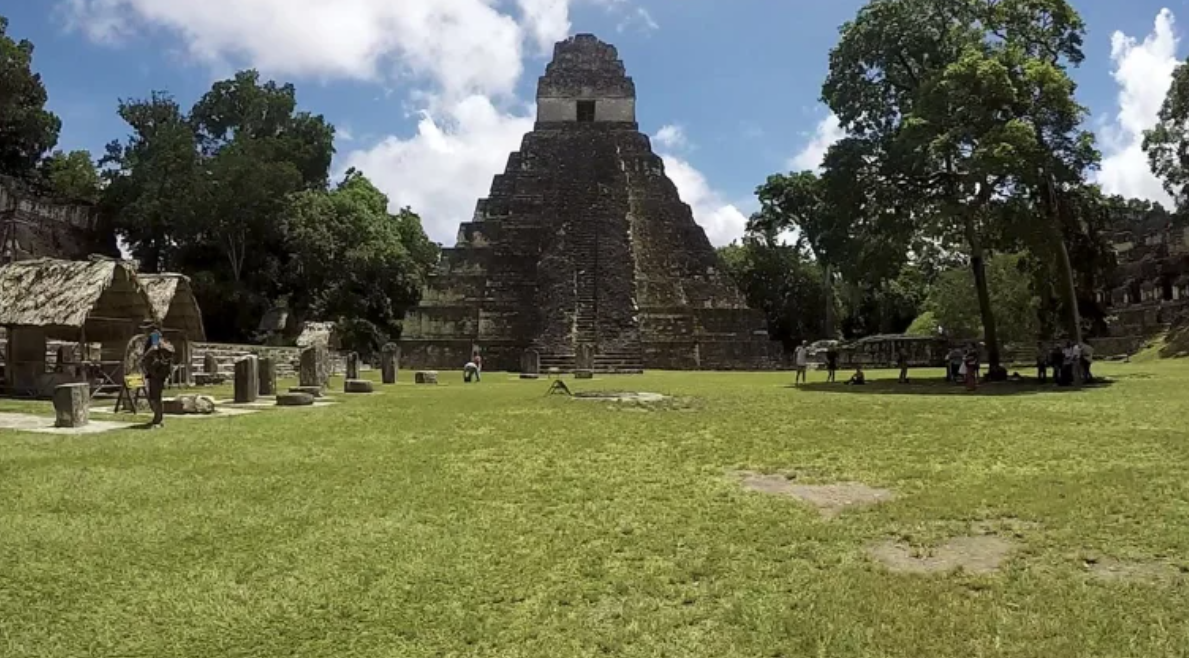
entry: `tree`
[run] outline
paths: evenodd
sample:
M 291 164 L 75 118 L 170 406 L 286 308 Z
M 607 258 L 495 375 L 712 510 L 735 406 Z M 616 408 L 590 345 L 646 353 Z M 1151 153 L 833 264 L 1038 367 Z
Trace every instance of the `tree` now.
M 90 203 L 97 203 L 100 196 L 100 176 L 89 151 L 83 150 L 77 150 L 67 153 L 56 151 L 41 163 L 41 175 L 49 189 L 58 197 Z
M 287 195 L 304 190 L 325 189 L 332 155 L 334 130 L 322 117 L 296 112 L 296 89 L 291 85 L 279 86 L 273 81 L 261 84 L 256 70 L 240 72 L 232 80 L 218 81 L 195 105 L 189 117 L 204 159 L 204 212 L 187 228 L 190 241 L 209 246 L 217 245 L 227 264 L 231 282 L 240 285 L 249 254 L 267 259 L 276 251 L 269 248 L 282 243 Z
M 1156 125 L 1144 134 L 1143 149 L 1147 153 L 1153 173 L 1162 180 L 1164 187 L 1174 198 L 1178 209 L 1184 209 L 1189 202 L 1189 63 L 1182 63 L 1174 70 L 1171 86 L 1162 104 Z
M 57 144 L 62 122 L 57 116 L 45 109 L 48 96 L 40 75 L 32 72 L 33 44 L 26 40 L 16 41 L 7 35 L 8 19 L 0 15 L 0 174 L 24 178 L 33 177 L 40 159 Z
M 1003 337 L 1004 341 L 1029 343 L 1035 339 L 1039 331 L 1038 309 L 1039 301 L 1031 288 L 1032 278 L 1027 269 L 1024 255 L 1001 254 L 990 258 L 987 265 L 987 275 L 993 295 L 991 302 L 996 319 L 1011 320 L 1003 323 Z M 942 273 L 933 284 L 924 305 L 927 314 L 951 338 L 968 339 L 983 334 L 981 314 L 971 278 L 962 270 L 949 270 Z
M 131 134 L 124 143 L 114 141 L 108 144 L 105 157 L 100 162 L 106 184 L 101 201 L 101 207 L 140 263 L 141 268 L 148 272 L 160 272 L 179 266 L 177 257 L 184 228 L 194 223 L 202 205 L 202 174 L 196 140 L 187 118 L 175 100 L 164 92 L 153 92 L 148 99 L 120 101 L 118 112 L 131 129 Z
M 763 311 L 767 318 L 770 337 L 783 342 L 788 349 L 805 340 L 811 340 L 824 334 L 823 315 L 817 311 L 826 304 L 827 296 L 818 266 L 808 259 L 799 247 L 767 243 L 753 236 L 744 239 L 742 243 L 719 248 L 720 259 L 728 273 L 744 293 L 750 306 Z
M 121 102 L 120 113 L 132 130 L 127 140 L 110 144 L 105 159 L 103 207 L 146 271 L 173 269 L 192 275 L 209 333 L 227 341 L 249 337 L 259 315 L 287 292 L 286 270 L 292 257 L 287 245 L 289 196 L 306 191 L 325 191 L 332 154 L 334 129 L 321 117 L 298 111 L 294 86 L 262 81 L 254 70 L 217 83 L 186 114 L 168 94 L 155 93 L 147 100 Z
M 751 219 L 748 228 L 749 232 L 764 235 L 769 246 L 774 248 L 776 238 L 782 231 L 796 230 L 798 240 L 808 246 L 821 270 L 824 307 L 823 337 L 830 339 L 836 337 L 835 302 L 832 292 L 834 287 L 833 260 L 836 256 L 831 248 L 836 241 L 833 230 L 839 223 L 831 220 L 823 186 L 818 176 L 810 171 L 772 175 L 755 191 L 762 207 Z
M 293 195 L 289 203 L 288 251 L 293 255 L 287 282 L 291 308 L 300 315 L 338 319 L 342 325 L 344 346 L 367 354 L 376 351 L 388 340 L 399 338 L 404 311 L 418 303 L 424 282 L 438 259 L 438 250 L 422 230 L 419 217 L 406 207 L 396 215 L 388 214 L 388 199 L 359 172 L 352 168 L 334 191 L 309 190 Z
M 1014 197 L 1030 194 L 1044 211 L 1040 225 L 1048 239 L 1040 243 L 1055 252 L 1066 282 L 1072 281 L 1064 239 L 1061 194 L 1097 157 L 1086 134 L 1075 130 L 1085 112 L 1073 100 L 1073 86 L 1062 65 L 1080 63 L 1081 21 L 1065 0 L 873 0 L 843 27 L 841 41 L 831 53 L 829 74 L 823 88 L 823 97 L 851 136 L 882 147 L 874 153 L 885 175 L 875 181 L 882 186 L 894 185 L 900 192 L 884 191 L 912 209 L 898 214 L 919 234 L 946 244 L 963 244 L 974 279 L 991 372 L 1000 374 L 999 339 L 986 272 L 987 257 L 996 247 L 1016 244 L 1024 237 L 1011 231 L 1021 225 L 1006 221 Z M 1072 304 L 1072 329 L 1077 330 L 1076 304 Z

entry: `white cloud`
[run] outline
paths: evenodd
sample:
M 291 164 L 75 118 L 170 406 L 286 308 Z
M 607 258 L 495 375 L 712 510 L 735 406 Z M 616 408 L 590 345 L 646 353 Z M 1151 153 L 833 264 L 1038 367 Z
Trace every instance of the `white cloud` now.
M 795 156 L 788 161 L 787 166 L 793 171 L 816 170 L 820 169 L 826 153 L 833 144 L 845 137 L 845 132 L 841 127 L 839 118 L 832 113 L 819 122 L 809 143 Z
M 569 0 L 516 0 L 520 8 L 525 26 L 530 35 L 534 38 L 540 52 L 546 53 L 550 52 L 555 43 L 565 38 L 570 32 L 571 24 L 569 17 Z
M 633 26 L 638 26 L 642 32 L 651 32 L 660 29 L 659 25 L 648 10 L 643 7 L 636 7 L 633 11 L 629 11 L 617 25 L 617 32 L 622 33 L 626 31 Z M 613 3 L 617 3 L 620 0 L 609 0 Z
M 216 66 L 226 61 L 258 67 L 268 74 L 381 81 L 395 74 L 418 80 L 431 80 L 449 97 L 462 97 L 471 93 L 510 94 L 522 71 L 521 45 L 526 33 L 512 16 L 499 12 L 497 0 L 153 0 L 66 0 L 65 6 L 71 26 L 102 42 L 128 37 L 145 28 L 165 29 L 180 36 L 192 58 Z M 525 23 L 538 39 L 568 31 L 565 0 L 560 1 L 563 27 L 557 26 L 557 8 L 542 0 L 524 0 Z
M 523 135 L 532 129 L 534 108 L 514 98 L 513 91 L 522 74 L 525 41 L 543 52 L 570 33 L 569 7 L 576 2 L 590 2 L 626 16 L 624 24 L 639 24 L 648 31 L 658 27 L 648 12 L 626 0 L 517 0 L 518 17 L 502 12 L 502 0 L 62 0 L 72 26 L 98 41 L 111 42 L 154 28 L 173 32 L 190 55 L 211 67 L 246 64 L 260 69 L 268 75 L 373 81 L 390 95 L 392 79 L 413 80 L 422 86 L 404 91 L 421 116 L 415 135 L 389 136 L 370 147 L 345 152 L 336 162 L 336 169 L 359 168 L 389 196 L 393 209 L 408 205 L 421 215 L 432 240 L 452 244 L 459 222 L 470 220 L 477 200 L 487 195 L 493 175 L 503 172 L 509 153 L 518 148 Z M 725 244 L 742 235 L 747 217 L 710 186 L 704 175 L 682 159 L 667 156 L 667 171 L 714 244 Z M 658 142 L 673 149 L 686 143 L 678 126 L 668 126 L 657 135 Z M 339 133 L 341 143 L 351 141 L 350 130 Z
M 661 146 L 668 149 L 679 149 L 686 146 L 687 142 L 684 130 L 680 125 L 668 124 L 659 129 L 653 138 L 654 141 Z
M 417 133 L 406 140 L 392 135 L 370 149 L 352 151 L 344 157 L 343 167 L 357 167 L 388 195 L 393 207 L 410 206 L 421 215 L 427 232 L 433 240 L 452 245 L 460 222 L 471 219 L 477 199 L 487 196 L 494 175 L 503 171 L 509 154 L 518 149 L 523 135 L 533 128 L 532 112 L 522 114 L 503 114 L 485 96 L 473 95 L 433 115 L 425 113 L 418 125 Z
M 1152 172 L 1146 155 L 1142 148 L 1143 132 L 1156 124 L 1160 108 L 1169 90 L 1173 71 L 1179 62 L 1177 55 L 1179 40 L 1175 33 L 1175 20 L 1171 11 L 1164 9 L 1157 15 L 1153 31 L 1141 42 L 1120 32 L 1112 34 L 1111 55 L 1114 66 L 1113 76 L 1120 87 L 1118 98 L 1119 110 L 1114 122 L 1103 130 L 1104 156 L 1097 180 L 1106 192 L 1161 202 L 1171 208 L 1175 204 Z
M 711 242 L 716 246 L 728 244 L 742 236 L 746 227 L 747 217 L 737 206 L 726 201 L 721 194 L 712 188 L 705 176 L 686 161 L 672 155 L 657 153 L 664 159 L 666 172 L 677 188 L 683 201 L 691 207 L 696 221 L 702 226 Z

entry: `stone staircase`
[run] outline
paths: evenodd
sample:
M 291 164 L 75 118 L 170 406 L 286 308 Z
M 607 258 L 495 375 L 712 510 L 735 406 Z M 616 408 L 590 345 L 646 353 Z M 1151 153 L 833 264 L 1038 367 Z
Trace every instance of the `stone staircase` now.
M 643 374 L 643 353 L 641 347 L 614 350 L 600 350 L 596 352 L 594 359 L 594 370 L 601 373 L 624 374 Z
M 542 374 L 546 374 L 552 369 L 556 368 L 559 372 L 568 373 L 573 372 L 576 362 L 576 358 L 575 354 L 546 353 L 542 352 L 540 355 L 540 370 Z

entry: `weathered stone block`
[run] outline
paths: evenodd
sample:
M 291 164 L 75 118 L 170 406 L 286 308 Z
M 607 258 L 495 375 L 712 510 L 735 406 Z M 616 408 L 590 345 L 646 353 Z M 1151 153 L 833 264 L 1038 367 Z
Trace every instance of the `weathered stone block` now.
M 277 363 L 275 359 L 270 357 L 266 357 L 259 360 L 259 392 L 260 396 L 274 396 L 277 392 Z
M 277 406 L 312 406 L 315 402 L 315 396 L 308 393 L 296 392 L 282 393 L 276 396 L 276 402 Z
M 204 356 L 203 363 L 203 372 L 209 374 L 217 374 L 219 371 L 219 366 L 218 361 L 214 355 L 209 353 Z
M 344 392 L 348 394 L 356 394 L 371 393 L 375 390 L 372 382 L 368 380 L 354 379 L 346 379 L 344 383 Z
M 73 383 L 56 386 L 53 393 L 53 403 L 56 415 L 55 426 L 61 428 L 76 428 L 86 426 L 89 421 L 90 388 L 88 383 Z
M 346 356 L 346 373 L 345 378 L 348 380 L 359 380 L 360 358 L 357 352 L 349 352 Z
M 324 396 L 325 389 L 320 386 L 299 386 L 289 388 L 289 393 L 297 393 L 310 395 L 316 398 L 320 398 Z
M 235 364 L 234 389 L 234 401 L 238 404 L 248 404 L 256 402 L 259 397 L 259 373 L 257 357 L 253 355 L 240 358 Z
M 523 352 L 521 360 L 521 373 L 524 375 L 540 375 L 540 355 L 538 351 L 534 349 L 528 349 Z
M 593 379 L 593 371 L 586 369 L 576 369 L 574 372 L 575 379 L 584 380 L 588 380 Z
M 299 367 L 299 382 L 302 387 L 325 386 L 329 376 L 329 351 L 321 344 L 316 344 L 304 349 L 301 353 Z
M 214 399 L 208 396 L 185 395 L 163 400 L 163 410 L 166 415 L 209 415 L 215 413 L 216 407 Z
M 418 371 L 415 376 L 415 382 L 418 384 L 438 384 L 438 372 L 434 371 Z
M 397 380 L 400 354 L 400 346 L 394 343 L 388 343 L 383 348 L 381 354 L 381 369 L 382 383 L 388 385 L 395 384 Z

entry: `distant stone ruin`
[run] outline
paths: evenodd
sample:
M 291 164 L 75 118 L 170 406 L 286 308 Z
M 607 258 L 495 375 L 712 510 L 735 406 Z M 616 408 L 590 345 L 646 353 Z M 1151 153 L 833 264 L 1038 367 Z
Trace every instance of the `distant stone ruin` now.
M 92 205 L 51 198 L 43 191 L 10 177 L 0 176 L 0 264 L 40 257 L 58 258 L 65 260 L 82 260 L 93 254 L 118 256 L 114 233 L 102 229 L 97 208 Z
M 769 365 L 782 348 L 768 339 L 763 313 L 748 308 L 738 288 L 719 268 L 716 252 L 664 170 L 663 160 L 652 152 L 649 138 L 637 130 L 635 86 L 614 48 L 591 35 L 578 35 L 558 44 L 538 88 L 536 129 L 524 136 L 520 150 L 510 155 L 505 172 L 494 177 L 489 199 L 479 200 L 473 221 L 461 224 L 456 247 L 444 250 L 439 267 L 426 286 L 420 306 L 407 314 L 402 339 L 404 366 L 415 369 L 458 369 L 481 349 L 486 370 L 518 371 L 525 349 L 537 351 L 539 369 L 574 371 L 578 355 L 592 354 L 589 368 L 599 372 L 638 372 L 644 369 L 752 369 Z

